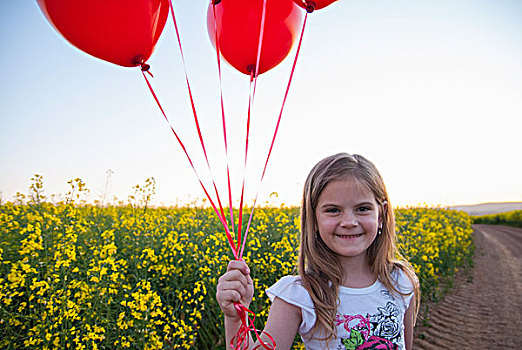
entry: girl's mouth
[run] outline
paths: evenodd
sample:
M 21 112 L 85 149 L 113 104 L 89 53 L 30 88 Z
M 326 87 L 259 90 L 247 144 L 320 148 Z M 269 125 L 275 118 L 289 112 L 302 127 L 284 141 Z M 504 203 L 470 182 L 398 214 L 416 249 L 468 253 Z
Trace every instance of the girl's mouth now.
M 361 236 L 364 234 L 360 233 L 362 234 L 346 235 L 342 235 L 338 234 L 335 236 L 337 236 L 343 239 L 353 239 Z

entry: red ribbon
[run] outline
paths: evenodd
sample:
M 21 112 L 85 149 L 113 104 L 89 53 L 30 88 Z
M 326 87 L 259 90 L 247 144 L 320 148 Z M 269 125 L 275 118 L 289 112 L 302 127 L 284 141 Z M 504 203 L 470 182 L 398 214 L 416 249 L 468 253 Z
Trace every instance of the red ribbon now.
M 264 23 L 266 4 L 266 0 L 264 2 L 258 50 L 258 54 L 256 62 L 256 69 L 251 71 L 250 84 L 249 103 L 248 107 L 247 128 L 245 143 L 245 150 L 244 167 L 237 229 L 238 234 L 236 247 L 239 248 L 242 241 L 242 219 L 246 169 L 248 156 L 248 144 L 250 130 L 251 108 L 255 92 L 255 83 L 257 80 L 262 40 L 264 29 Z M 254 348 L 257 349 L 262 346 L 266 349 L 271 350 L 275 349 L 276 345 L 274 340 L 269 334 L 265 333 L 270 340 L 272 344 L 267 344 L 263 342 L 257 329 L 254 328 L 255 313 L 250 310 L 243 305 L 236 302 L 234 305 L 241 320 L 241 325 L 236 334 L 232 339 L 230 345 L 234 350 L 240 350 L 242 345 L 246 342 L 246 348 L 248 348 L 250 331 L 254 331 L 260 344 Z M 232 202 L 228 158 L 228 149 L 226 133 L 226 125 L 223 100 L 221 68 L 219 39 L 215 9 L 216 2 L 213 2 L 213 11 L 217 59 L 220 89 L 222 119 L 227 166 L 227 178 L 229 198 L 229 203 L 232 227 L 234 227 L 234 221 L 232 207 Z M 252 81 L 254 81 L 254 87 L 252 93 Z M 235 259 L 242 259 L 237 254 Z M 252 318 L 248 317 L 252 314 Z
M 301 33 L 300 38 L 296 52 L 289 79 L 283 100 L 271 143 L 267 157 L 265 163 L 259 185 L 250 214 L 249 220 L 245 231 L 245 235 L 239 254 L 240 259 L 243 254 L 246 240 L 252 219 L 254 209 L 256 204 L 260 188 L 266 172 L 267 167 L 273 148 L 275 141 L 279 128 L 284 108 L 291 84 L 297 61 L 300 51 L 305 29 L 308 14 L 306 12 Z
M 177 24 L 173 6 L 171 0 L 169 0 L 169 4 L 176 33 L 178 43 L 183 64 L 186 82 L 190 100 L 195 123 L 196 125 L 199 138 L 205 158 L 208 167 L 219 206 L 219 212 L 218 210 L 204 186 L 191 161 L 190 162 L 206 195 L 218 217 L 225 228 L 227 239 L 231 248 L 235 258 L 238 259 L 238 249 L 239 245 L 235 246 L 230 230 L 226 221 L 218 190 L 214 179 L 208 158 L 205 145 L 199 124 L 199 121 L 197 115 L 188 77 L 181 41 Z M 231 201 L 231 197 L 229 194 L 230 204 L 230 210 L 232 210 Z
M 227 239 L 235 257 L 238 258 L 237 252 L 237 248 L 234 244 L 232 236 L 227 224 L 224 218 L 219 211 L 203 183 L 185 146 L 181 139 L 170 122 L 164 110 L 147 77 L 146 76 L 144 71 L 142 71 L 142 74 L 150 91 L 158 106 L 161 112 L 168 124 L 176 139 L 183 150 L 185 155 L 191 166 L 202 188 L 214 211 L 225 228 Z
M 241 325 L 236 335 L 232 339 L 230 345 L 234 350 L 241 350 L 242 345 L 244 344 L 246 349 L 248 349 L 249 343 L 249 332 L 254 330 L 256 337 L 260 344 L 253 348 L 253 350 L 263 347 L 265 349 L 272 350 L 276 350 L 276 344 L 274 339 L 268 333 L 263 331 L 259 332 L 254 326 L 255 317 L 255 313 L 247 308 L 242 304 L 237 302 L 233 302 L 235 307 L 241 320 Z M 260 337 L 264 334 L 269 338 L 270 344 L 265 343 Z M 252 315 L 252 318 L 249 317 L 249 314 Z
M 258 75 L 264 34 L 266 11 L 266 4 L 267 0 L 263 0 L 263 7 L 260 25 L 260 32 L 258 42 L 258 46 L 255 69 L 252 69 L 250 79 L 250 87 L 248 111 L 247 126 L 245 145 L 245 158 L 240 205 L 239 212 L 239 220 L 242 220 L 243 208 L 243 200 L 245 184 L 245 179 L 247 164 L 247 158 L 249 142 L 250 125 L 251 117 L 251 110 L 254 103 Z M 242 237 L 242 225 L 238 223 L 238 249 L 246 240 L 247 229 L 245 231 L 245 238 Z M 251 208 L 253 209 L 256 204 Z
M 248 114 L 246 130 L 244 168 L 237 228 L 238 237 L 235 245 L 231 232 L 227 223 L 217 187 L 215 183 L 198 119 L 189 81 L 179 33 L 171 0 L 168 0 L 173 20 L 185 73 L 185 77 L 195 123 L 199 139 L 211 177 L 219 208 L 215 203 L 204 185 L 184 144 L 169 120 L 145 73 L 152 75 L 149 71 L 150 66 L 144 62 L 139 62 L 142 73 L 148 87 L 161 112 L 182 149 L 214 211 L 225 229 L 227 239 L 236 260 L 241 260 L 252 219 L 260 188 L 263 181 L 279 128 L 282 115 L 295 69 L 301 46 L 307 18 L 306 13 L 303 25 L 301 35 L 281 108 L 256 194 L 247 225 L 243 235 L 242 228 L 242 221 L 246 171 L 248 157 L 251 111 L 254 100 L 260 60 L 264 30 L 264 25 L 267 0 L 264 0 L 257 56 L 255 69 L 252 69 L 250 80 L 250 88 Z M 273 350 L 277 347 L 274 340 L 267 332 L 260 332 L 254 327 L 255 313 L 239 303 L 233 303 L 241 320 L 241 325 L 237 333 L 233 338 L 230 345 L 235 350 L 240 350 L 245 341 L 248 349 L 249 333 L 253 330 L 259 343 L 254 349 L 263 348 L 269 350 Z M 215 27 L 217 57 L 221 99 L 221 107 L 224 141 L 227 163 L 228 196 L 231 224 L 234 229 L 234 220 L 231 191 L 226 124 L 223 97 L 218 32 Z M 261 338 L 263 334 L 270 340 L 270 344 L 265 343 Z M 216 16 L 214 10 L 214 26 L 217 26 Z M 220 1 L 213 0 L 214 6 Z
M 219 42 L 219 37 L 217 27 L 217 21 L 216 17 L 215 6 L 221 1 L 213 0 L 212 4 L 213 4 L 214 29 L 215 33 L 216 51 L 217 62 L 220 91 L 220 101 L 222 121 L 224 141 L 226 164 L 228 195 L 231 227 L 234 228 L 234 219 L 232 201 L 232 194 L 230 178 L 227 135 L 226 121 L 224 109 L 224 104 L 222 82 L 221 66 Z
M 236 335 L 231 341 L 230 346 L 235 350 L 241 349 L 242 344 L 246 339 L 246 348 L 248 348 L 248 343 L 249 339 L 248 335 L 250 331 L 254 331 L 256 337 L 260 344 L 253 349 L 262 348 L 272 350 L 276 348 L 276 344 L 273 338 L 267 332 L 261 332 L 261 335 L 264 334 L 270 339 L 271 344 L 267 344 L 263 342 L 258 331 L 254 326 L 255 314 L 240 303 L 234 303 L 235 306 L 241 319 L 241 326 Z M 259 185 L 250 214 L 248 223 L 244 235 L 238 242 L 238 249 L 240 245 L 239 258 L 242 258 L 246 241 L 250 227 L 261 184 L 264 178 L 268 164 L 279 128 L 284 108 L 291 84 L 297 61 L 300 51 L 308 14 L 306 12 L 298 46 L 296 52 L 289 79 L 278 118 L 268 153 L 266 159 Z M 247 136 L 245 142 L 245 170 L 247 158 L 251 103 L 253 103 L 257 78 L 257 69 L 259 62 L 261 47 L 261 43 L 258 49 L 258 55 L 255 75 L 251 75 L 250 84 L 254 79 L 254 84 L 249 102 L 247 125 Z M 239 237 L 241 238 L 241 226 L 243 195 L 245 181 L 243 181 L 239 219 Z M 263 26 L 260 31 L 260 44 L 263 32 Z M 252 319 L 248 318 L 248 314 L 254 315 Z M 266 0 L 263 5 L 266 6 Z M 264 18 L 264 9 L 263 11 L 263 20 Z

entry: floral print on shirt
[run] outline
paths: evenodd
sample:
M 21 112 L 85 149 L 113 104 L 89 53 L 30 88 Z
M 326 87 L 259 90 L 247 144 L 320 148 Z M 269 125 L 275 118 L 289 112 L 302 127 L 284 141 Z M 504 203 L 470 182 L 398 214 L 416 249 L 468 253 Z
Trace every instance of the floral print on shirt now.
M 337 350 L 367 350 L 374 349 L 399 350 L 397 343 L 401 336 L 401 327 L 400 312 L 397 306 L 392 302 L 388 302 L 385 307 L 379 307 L 378 312 L 374 315 L 369 314 L 365 316 L 361 315 L 337 315 L 335 321 L 337 326 L 342 325 L 349 333 L 349 338 L 341 338 L 341 344 Z

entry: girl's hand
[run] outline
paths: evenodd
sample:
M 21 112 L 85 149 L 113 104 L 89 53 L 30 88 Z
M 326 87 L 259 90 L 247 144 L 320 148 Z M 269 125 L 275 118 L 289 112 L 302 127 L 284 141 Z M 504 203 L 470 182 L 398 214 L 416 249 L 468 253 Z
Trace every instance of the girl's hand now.
M 247 309 L 252 300 L 254 291 L 253 286 L 253 282 L 249 274 L 250 270 L 244 261 L 233 260 L 229 262 L 226 273 L 218 279 L 216 298 L 219 305 L 226 317 L 239 319 L 239 316 L 233 304 L 235 302 L 241 302 Z

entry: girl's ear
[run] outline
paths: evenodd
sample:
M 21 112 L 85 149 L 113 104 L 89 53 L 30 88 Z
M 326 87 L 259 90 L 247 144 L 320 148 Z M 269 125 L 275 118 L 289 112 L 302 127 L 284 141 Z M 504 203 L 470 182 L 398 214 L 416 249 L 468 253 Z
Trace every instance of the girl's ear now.
M 387 201 L 383 201 L 381 207 L 381 212 L 379 218 L 379 225 L 382 226 L 383 224 L 384 218 L 386 217 L 388 208 L 388 204 Z

